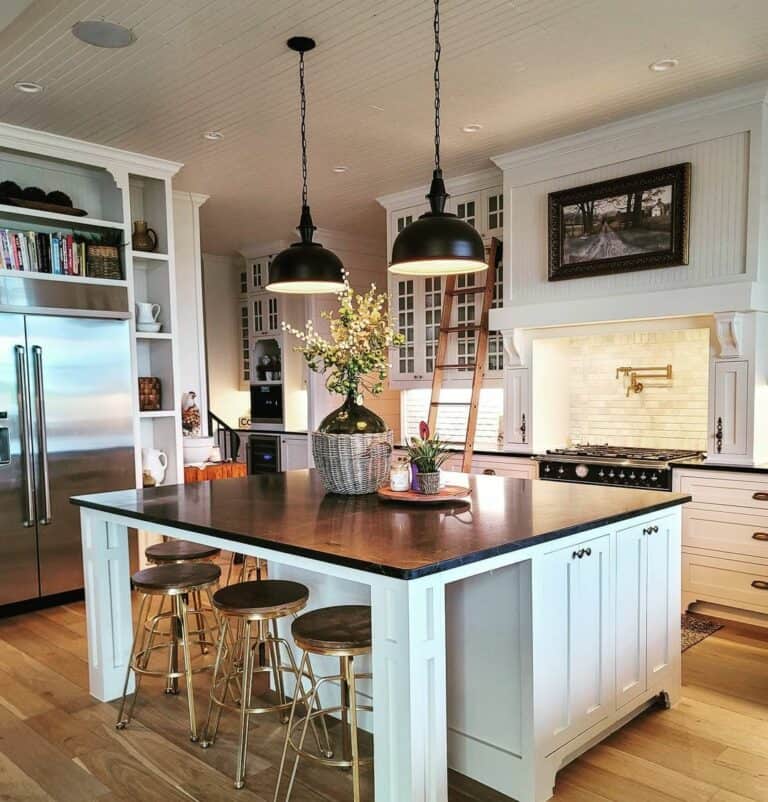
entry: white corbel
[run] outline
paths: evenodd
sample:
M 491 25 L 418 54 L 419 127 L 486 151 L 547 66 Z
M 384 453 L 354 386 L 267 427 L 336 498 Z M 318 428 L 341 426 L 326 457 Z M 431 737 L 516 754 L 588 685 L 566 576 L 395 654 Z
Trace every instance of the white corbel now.
M 524 355 L 524 351 L 521 340 L 521 332 L 518 328 L 510 330 L 502 331 L 503 344 L 507 358 L 507 367 L 525 367 Z
M 724 358 L 735 358 L 742 357 L 743 339 L 743 313 L 735 312 L 715 313 L 715 333 L 719 347 L 719 357 Z

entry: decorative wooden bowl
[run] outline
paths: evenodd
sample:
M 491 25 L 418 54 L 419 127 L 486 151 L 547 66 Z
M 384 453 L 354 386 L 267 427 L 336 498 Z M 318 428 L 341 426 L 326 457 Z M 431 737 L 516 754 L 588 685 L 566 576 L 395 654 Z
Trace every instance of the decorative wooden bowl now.
M 66 206 L 39 201 L 28 200 L 23 198 L 9 197 L 2 197 L 0 202 L 10 205 L 46 212 L 50 212 L 74 216 L 87 216 L 87 211 L 70 206 Z
M 458 500 L 466 497 L 470 495 L 470 488 L 461 486 L 451 485 L 447 485 L 441 488 L 437 494 L 429 495 L 420 493 L 412 490 L 404 491 L 392 491 L 389 485 L 381 486 L 377 491 L 377 495 L 383 500 L 391 502 L 400 502 L 418 504 L 440 504 Z

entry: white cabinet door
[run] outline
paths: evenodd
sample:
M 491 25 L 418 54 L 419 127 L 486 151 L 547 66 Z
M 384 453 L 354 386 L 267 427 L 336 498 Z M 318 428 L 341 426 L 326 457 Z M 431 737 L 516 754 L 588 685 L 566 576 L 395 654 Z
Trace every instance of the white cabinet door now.
M 250 383 L 250 343 L 249 302 L 245 301 L 240 304 L 239 333 L 239 383 L 241 391 L 249 389 Z
M 259 337 L 279 334 L 281 329 L 280 304 L 277 296 L 270 293 L 260 293 L 251 296 L 252 316 L 252 336 Z
M 504 430 L 505 444 L 510 445 L 524 445 L 530 442 L 531 427 L 530 404 L 530 376 L 528 368 L 512 368 L 505 371 L 505 405 Z
M 250 260 L 248 261 L 249 270 L 249 286 L 248 291 L 253 292 L 263 291 L 269 283 L 269 270 L 271 263 L 272 256 L 265 256 Z
M 714 372 L 714 417 L 713 422 L 714 454 L 724 454 L 743 455 L 747 453 L 748 385 L 749 364 L 746 360 L 716 361 Z
M 500 239 L 503 237 L 504 213 L 504 198 L 501 186 L 483 192 L 483 197 L 484 222 L 481 229 L 486 236 L 494 236 Z
M 616 590 L 616 616 L 615 631 L 616 653 L 616 707 L 620 708 L 644 692 L 647 687 L 646 665 L 647 643 L 646 633 L 647 615 L 648 574 L 647 570 L 646 527 L 637 525 L 617 531 L 616 536 L 615 584 Z
M 612 713 L 614 705 L 613 648 L 610 607 L 610 535 L 606 534 L 574 546 L 555 551 L 543 557 L 536 569 L 534 607 L 545 610 L 546 619 L 534 622 L 547 636 L 536 646 L 536 707 L 548 753 L 567 743 Z
M 308 442 L 308 437 L 305 435 L 285 435 L 281 437 L 281 465 L 283 471 L 303 469 L 309 467 Z
M 405 386 L 417 386 L 419 382 L 430 380 L 424 370 L 424 360 L 425 346 L 424 339 L 423 280 L 408 276 L 394 276 L 391 285 L 393 317 L 397 331 L 405 338 L 404 344 L 394 350 L 392 359 L 391 382 Z
M 655 520 L 646 529 L 645 541 L 647 554 L 647 683 L 650 688 L 663 682 L 669 671 L 679 671 L 680 659 L 679 628 L 680 624 L 680 600 L 679 593 L 681 552 L 674 518 L 668 517 Z

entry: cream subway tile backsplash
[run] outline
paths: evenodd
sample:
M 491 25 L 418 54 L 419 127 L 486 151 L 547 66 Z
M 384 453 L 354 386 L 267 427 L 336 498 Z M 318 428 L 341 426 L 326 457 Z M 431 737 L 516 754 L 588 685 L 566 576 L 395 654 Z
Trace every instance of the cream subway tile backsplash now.
M 705 450 L 707 441 L 707 414 L 709 347 L 709 331 L 704 328 L 682 331 L 646 332 L 573 338 L 569 341 L 570 438 L 572 442 L 608 443 L 644 447 L 661 447 Z M 642 393 L 626 395 L 627 379 L 616 379 L 616 368 L 622 365 L 645 366 L 664 366 L 669 363 L 673 366 L 672 380 L 646 379 Z

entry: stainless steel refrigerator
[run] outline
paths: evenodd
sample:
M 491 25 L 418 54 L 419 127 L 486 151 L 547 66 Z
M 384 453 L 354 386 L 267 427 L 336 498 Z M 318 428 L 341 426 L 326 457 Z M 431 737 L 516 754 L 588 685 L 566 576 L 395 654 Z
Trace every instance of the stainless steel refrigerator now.
M 131 398 L 132 394 L 129 322 L 125 319 L 100 319 L 96 317 L 0 312 L 0 605 L 78 590 L 83 587 L 79 513 L 68 501 L 71 495 L 134 487 L 135 481 Z

